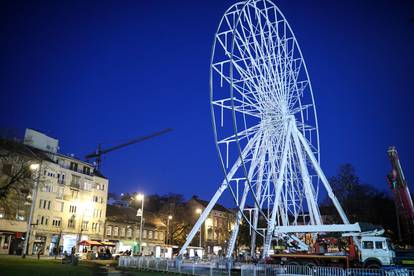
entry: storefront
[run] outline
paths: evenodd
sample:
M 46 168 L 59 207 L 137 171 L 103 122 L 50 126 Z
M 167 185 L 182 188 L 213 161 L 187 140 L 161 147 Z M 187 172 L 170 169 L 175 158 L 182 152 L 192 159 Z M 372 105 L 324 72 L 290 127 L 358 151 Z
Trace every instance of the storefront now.
M 2 232 L 4 233 L 0 233 L 0 253 L 2 254 L 21 255 L 23 252 L 24 241 L 25 233 L 17 232 Z
M 73 234 L 65 234 L 67 235 L 62 235 L 63 241 L 63 253 L 66 251 L 67 254 L 71 254 L 71 251 L 74 246 L 76 248 L 77 239 L 77 235 Z
M 40 254 L 44 254 L 44 253 L 46 249 L 46 236 L 40 235 L 36 235 L 35 238 L 33 245 L 31 254 L 37 255 L 40 251 Z
M 51 256 L 53 256 L 58 255 L 61 251 L 62 253 L 62 248 L 59 248 L 60 238 L 61 240 L 61 235 L 57 234 L 58 235 L 52 235 L 51 237 L 51 241 L 50 241 L 48 254 Z

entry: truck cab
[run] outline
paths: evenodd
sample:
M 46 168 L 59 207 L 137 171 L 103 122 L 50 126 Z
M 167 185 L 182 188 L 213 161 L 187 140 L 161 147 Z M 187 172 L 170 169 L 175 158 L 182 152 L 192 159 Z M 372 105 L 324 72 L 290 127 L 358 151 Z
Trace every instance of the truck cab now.
M 394 264 L 395 256 L 395 252 L 389 239 L 384 237 L 378 236 L 362 236 L 360 240 L 359 248 L 360 254 L 360 260 L 365 268 L 379 268 L 383 266 L 388 266 Z

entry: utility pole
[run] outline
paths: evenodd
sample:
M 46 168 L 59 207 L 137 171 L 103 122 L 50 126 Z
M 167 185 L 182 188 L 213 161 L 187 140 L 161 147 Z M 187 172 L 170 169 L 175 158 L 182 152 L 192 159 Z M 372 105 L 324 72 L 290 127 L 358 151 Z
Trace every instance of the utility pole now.
M 137 212 L 137 216 L 140 216 L 140 225 L 139 242 L 139 253 L 142 253 L 142 239 L 143 223 L 144 205 L 144 195 L 140 193 L 136 195 L 136 200 L 141 201 L 141 209 L 138 209 Z
M 24 246 L 23 251 L 22 258 L 25 258 L 28 250 L 29 245 L 29 241 L 32 230 L 33 218 L 34 210 L 36 203 L 38 189 L 40 176 L 41 168 L 41 163 L 34 163 L 29 166 L 31 171 L 36 172 L 36 176 L 32 193 L 32 202 L 30 210 L 28 223 Z

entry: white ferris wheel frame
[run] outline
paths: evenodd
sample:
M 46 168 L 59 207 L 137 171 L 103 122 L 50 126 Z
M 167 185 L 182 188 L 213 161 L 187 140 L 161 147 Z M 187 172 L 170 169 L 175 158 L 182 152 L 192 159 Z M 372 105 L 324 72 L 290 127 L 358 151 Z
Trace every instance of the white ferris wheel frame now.
M 250 0 L 234 4 L 226 12 L 221 20 L 214 39 L 210 72 L 210 95 L 213 127 L 216 145 L 224 175 L 224 180 L 200 216 L 180 251 L 181 257 L 224 191 L 228 190 L 233 198 L 237 213 L 225 256 L 231 259 L 241 221 L 248 223 L 251 233 L 251 254 L 255 254 L 257 236 L 262 236 L 264 240 L 263 257 L 269 256 L 272 241 L 276 235 L 292 235 L 296 233 L 339 232 L 360 232 L 359 225 L 350 224 L 319 164 L 319 139 L 316 110 L 309 74 L 300 48 L 292 29 L 281 11 L 270 0 Z M 319 210 L 318 199 L 318 190 L 314 185 L 320 181 L 332 201 L 343 223 L 330 225 L 324 224 Z M 221 95 L 224 88 L 214 93 L 218 76 L 221 87 L 229 85 L 230 95 Z M 232 129 L 226 128 L 223 123 L 225 115 L 232 123 Z M 265 229 L 258 228 L 259 217 L 265 220 L 267 225 Z M 310 110 L 313 115 L 313 126 L 304 114 Z M 307 215 L 307 219 L 300 223 L 298 217 Z M 279 24 L 284 28 L 280 38 Z M 289 42 L 293 47 L 289 50 Z M 218 50 L 223 52 L 220 57 Z M 253 209 L 247 204 L 253 204 Z M 254 10 L 253 16 L 250 9 Z

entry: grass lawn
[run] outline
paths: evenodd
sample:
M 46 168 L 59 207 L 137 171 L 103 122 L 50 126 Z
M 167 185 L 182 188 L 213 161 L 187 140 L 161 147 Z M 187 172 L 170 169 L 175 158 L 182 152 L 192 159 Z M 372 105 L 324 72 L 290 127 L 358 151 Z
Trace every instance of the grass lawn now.
M 88 263 L 84 263 L 80 262 L 77 267 L 70 264 L 61 264 L 61 260 L 57 260 L 41 259 L 39 260 L 31 258 L 27 258 L 23 259 L 19 256 L 0 255 L 0 275 L 28 275 L 32 276 L 43 275 L 61 275 L 59 276 L 68 275 L 93 275 L 96 270 L 96 266 L 92 264 Z

